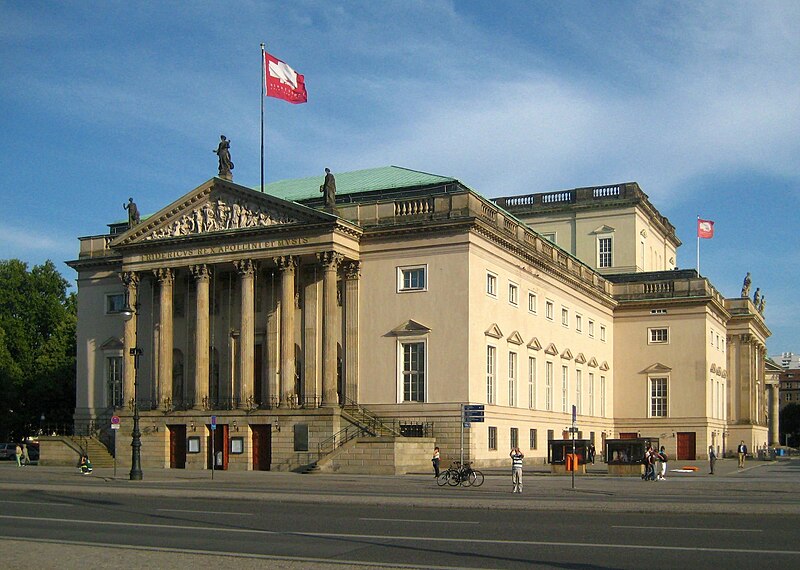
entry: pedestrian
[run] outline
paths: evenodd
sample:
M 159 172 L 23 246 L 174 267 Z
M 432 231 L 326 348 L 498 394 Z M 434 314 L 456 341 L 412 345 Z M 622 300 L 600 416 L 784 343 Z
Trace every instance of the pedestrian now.
M 434 472 L 435 479 L 439 477 L 440 469 L 440 452 L 439 447 L 435 447 L 434 452 L 432 457 L 432 461 Z
M 90 461 L 87 454 L 83 454 L 80 462 L 79 466 L 81 473 L 85 475 L 91 473 L 93 469 Z
M 593 464 L 595 463 L 595 454 L 596 452 L 595 447 L 593 443 L 590 443 L 589 447 L 588 448 L 588 457 L 589 461 Z
M 17 443 L 15 450 L 15 455 L 18 468 L 22 466 L 21 462 L 22 454 L 23 454 L 21 446 Z
M 662 481 L 665 480 L 665 477 L 667 469 L 668 457 L 664 446 L 661 446 L 658 455 L 659 460 L 660 464 L 660 471 L 657 477 L 657 479 Z
M 738 455 L 738 468 L 745 468 L 745 461 L 747 453 L 747 447 L 742 439 L 737 449 Z
M 710 470 L 709 474 L 714 476 L 714 467 L 716 460 L 716 456 L 715 451 L 713 446 L 709 446 L 708 451 L 708 457 Z
M 30 460 L 29 452 L 26 444 L 22 444 L 22 461 L 23 465 L 30 465 L 31 461 Z
M 512 484 L 513 486 L 512 493 L 522 493 L 522 474 L 523 460 L 524 456 L 518 447 L 516 447 L 509 453 L 512 460 Z
M 645 472 L 641 479 L 648 480 L 655 480 L 655 453 L 651 445 L 647 447 L 643 460 L 643 464 L 645 465 Z

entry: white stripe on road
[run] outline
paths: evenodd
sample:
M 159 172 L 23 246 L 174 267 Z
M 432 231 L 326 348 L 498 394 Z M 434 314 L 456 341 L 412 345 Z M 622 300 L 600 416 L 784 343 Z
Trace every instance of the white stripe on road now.
M 227 515 L 246 516 L 254 516 L 254 513 L 228 512 L 213 511 L 195 510 L 169 509 L 156 509 L 157 511 L 164 512 L 190 513 L 197 514 Z
M 741 529 L 719 528 L 709 528 L 687 527 L 668 527 L 656 526 L 612 525 L 612 528 L 629 529 L 656 530 L 669 530 L 692 531 L 708 531 L 731 532 L 764 532 L 760 529 Z
M 76 505 L 73 503 L 40 502 L 26 501 L 4 500 L 0 500 L 0 503 L 15 504 L 31 505 L 58 506 L 68 507 L 72 508 Z
M 0 515 L 0 519 L 58 523 L 79 524 L 110 527 L 111 526 L 195 531 L 207 531 L 218 535 L 222 533 L 251 534 L 266 536 L 284 536 L 344 540 L 373 540 L 387 542 L 469 543 L 473 544 L 562 547 L 568 548 L 617 549 L 623 550 L 674 551 L 721 553 L 733 553 L 763 555 L 783 555 L 800 556 L 800 550 L 755 549 L 684 546 L 670 546 L 646 544 L 639 545 L 577 542 L 484 539 L 472 538 L 456 538 L 417 536 L 406 536 L 330 533 L 281 531 L 273 531 L 257 529 L 245 529 L 167 524 L 135 523 L 108 521 L 17 516 Z M 18 537 L 4 536 L 11 539 Z
M 457 521 L 449 520 L 407 519 L 385 518 L 359 518 L 359 520 L 366 521 L 377 521 L 394 522 L 417 523 L 451 524 L 480 524 L 478 521 Z

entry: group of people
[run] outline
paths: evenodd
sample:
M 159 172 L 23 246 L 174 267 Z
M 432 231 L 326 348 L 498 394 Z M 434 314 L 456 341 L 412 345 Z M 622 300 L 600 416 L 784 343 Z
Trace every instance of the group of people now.
M 642 476 L 642 480 L 649 480 L 653 481 L 658 480 L 662 481 L 666 479 L 666 475 L 668 460 L 668 456 L 663 445 L 659 450 L 655 450 L 652 446 L 648 446 L 642 461 L 645 467 L 645 472 Z
M 32 464 L 31 462 L 28 449 L 27 444 L 16 444 L 15 455 L 17 466 L 19 467 Z

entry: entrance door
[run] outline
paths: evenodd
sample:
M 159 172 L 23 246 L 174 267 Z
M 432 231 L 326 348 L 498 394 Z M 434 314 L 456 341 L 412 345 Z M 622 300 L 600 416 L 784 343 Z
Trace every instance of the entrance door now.
M 215 470 L 227 470 L 228 464 L 228 441 L 229 433 L 227 424 L 216 424 L 216 430 L 211 430 L 210 424 L 206 426 L 208 430 L 208 440 L 207 448 L 209 451 L 207 458 L 207 466 L 210 470 L 213 464 Z M 214 431 L 213 436 L 213 451 L 212 448 L 212 431 Z
M 187 452 L 186 445 L 186 425 L 168 425 L 169 430 L 170 452 L 170 468 L 175 469 L 185 469 L 186 465 Z
M 677 460 L 696 460 L 696 432 L 677 432 Z
M 251 425 L 253 453 L 253 470 L 258 470 L 269 471 L 271 464 L 271 425 L 267 424 L 263 425 Z

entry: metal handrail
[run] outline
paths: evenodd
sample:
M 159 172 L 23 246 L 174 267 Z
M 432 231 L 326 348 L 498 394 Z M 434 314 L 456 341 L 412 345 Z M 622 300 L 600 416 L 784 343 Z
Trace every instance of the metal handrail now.
M 343 409 L 348 412 L 351 410 L 356 410 L 359 416 L 353 417 L 357 422 L 364 424 L 375 432 L 371 435 L 377 435 L 386 434 L 396 436 L 402 436 L 399 430 L 392 425 L 388 425 L 378 417 L 359 405 L 358 403 L 346 397 L 343 397 L 344 401 Z

